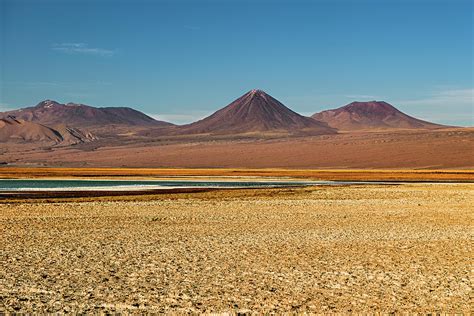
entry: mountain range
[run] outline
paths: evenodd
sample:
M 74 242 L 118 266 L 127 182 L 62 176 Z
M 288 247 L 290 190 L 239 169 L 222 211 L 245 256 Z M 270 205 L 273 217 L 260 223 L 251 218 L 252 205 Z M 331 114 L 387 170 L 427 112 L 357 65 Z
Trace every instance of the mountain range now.
M 144 126 L 171 126 L 173 124 L 156 120 L 137 110 L 126 107 L 105 107 L 101 108 L 80 104 L 73 103 L 61 104 L 55 101 L 49 100 L 45 100 L 34 106 L 6 112 L 0 114 L 0 117 L 11 116 L 28 121 L 36 122 L 47 125 L 63 124 L 64 123 L 68 125 L 85 128 L 92 128 L 105 125 Z
M 99 138 L 134 137 L 138 140 L 142 137 L 171 137 L 191 135 L 197 137 L 229 136 L 234 137 L 261 137 L 270 136 L 275 137 L 329 135 L 344 131 L 394 129 L 439 129 L 445 126 L 420 120 L 403 113 L 391 105 L 382 101 L 354 102 L 342 107 L 317 113 L 310 117 L 303 116 L 293 111 L 277 100 L 263 91 L 255 89 L 246 93 L 228 105 L 205 118 L 193 123 L 180 126 L 157 120 L 139 111 L 125 107 L 107 107 L 101 108 L 75 103 L 61 104 L 55 101 L 47 100 L 40 102 L 36 106 L 0 113 L 0 141 L 47 141 L 55 143 L 72 144 L 95 141 Z

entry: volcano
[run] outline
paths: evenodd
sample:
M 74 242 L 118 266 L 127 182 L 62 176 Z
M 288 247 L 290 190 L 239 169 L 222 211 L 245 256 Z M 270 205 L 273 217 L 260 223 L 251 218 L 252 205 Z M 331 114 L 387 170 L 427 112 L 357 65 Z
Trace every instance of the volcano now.
M 408 115 L 400 111 L 389 103 L 382 101 L 370 101 L 368 102 L 353 102 L 345 106 L 335 109 L 323 111 L 315 114 L 311 117 L 316 120 L 327 123 L 331 127 L 344 131 L 359 130 L 382 129 L 434 129 L 445 128 L 446 126 L 421 120 Z
M 39 103 L 35 106 L 7 112 L 0 113 L 0 117 L 14 116 L 16 118 L 45 125 L 53 125 L 64 124 L 75 127 L 84 128 L 103 127 L 109 125 L 137 126 L 148 127 L 173 126 L 171 123 L 156 120 L 148 116 L 143 113 L 128 107 L 107 107 L 101 108 L 80 104 L 73 103 L 61 104 L 55 101 L 50 100 L 46 100 Z
M 330 127 L 325 123 L 319 122 L 311 118 L 303 116 L 291 110 L 277 100 L 261 90 L 254 89 L 248 92 L 225 107 L 211 115 L 199 121 L 179 127 L 177 130 L 179 134 L 197 134 L 218 135 L 241 134 L 297 134 L 308 135 L 335 134 L 336 130 Z

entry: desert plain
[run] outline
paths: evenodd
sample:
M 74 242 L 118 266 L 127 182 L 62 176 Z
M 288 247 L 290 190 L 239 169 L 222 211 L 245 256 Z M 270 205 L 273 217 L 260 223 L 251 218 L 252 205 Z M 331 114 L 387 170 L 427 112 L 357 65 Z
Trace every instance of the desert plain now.
M 3 143 L 0 149 L 0 163 L 10 167 L 41 167 L 104 168 L 196 168 L 204 169 L 229 168 L 255 168 L 260 169 L 273 168 L 296 169 L 440 169 L 474 169 L 474 128 L 458 128 L 429 131 L 424 130 L 382 131 L 364 131 L 304 137 L 242 139 L 232 140 L 215 137 L 198 137 L 194 139 L 141 138 L 137 140 L 113 139 L 104 138 L 90 143 L 79 144 L 74 146 L 42 146 L 26 143 Z
M 35 199 L 0 199 L 0 312 L 77 313 L 107 312 L 142 313 L 148 312 L 169 313 L 329 313 L 370 312 L 471 313 L 472 306 L 474 183 L 435 183 L 371 184 L 294 188 L 234 190 L 130 196 Z

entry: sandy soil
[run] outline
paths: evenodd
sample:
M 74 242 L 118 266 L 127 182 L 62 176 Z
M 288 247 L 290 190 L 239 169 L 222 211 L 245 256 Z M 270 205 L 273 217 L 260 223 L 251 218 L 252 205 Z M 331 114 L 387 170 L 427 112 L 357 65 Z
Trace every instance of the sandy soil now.
M 137 140 L 132 143 L 104 140 L 76 146 L 52 148 L 47 146 L 40 148 L 25 144 L 2 144 L 0 151 L 0 162 L 16 165 L 39 166 L 98 167 L 136 167 L 235 168 L 362 168 L 428 168 L 432 169 L 455 168 L 474 168 L 474 128 L 432 130 L 416 130 L 373 132 L 357 132 L 344 134 L 282 139 L 224 140 L 199 138 L 175 140 L 157 138 Z
M 119 311 L 126 312 L 294 312 L 469 312 L 472 287 L 474 188 L 472 184 L 409 184 L 394 186 L 363 186 L 191 193 L 134 198 L 115 201 L 75 201 L 47 203 L 20 202 L 0 205 L 0 311 L 73 312 Z

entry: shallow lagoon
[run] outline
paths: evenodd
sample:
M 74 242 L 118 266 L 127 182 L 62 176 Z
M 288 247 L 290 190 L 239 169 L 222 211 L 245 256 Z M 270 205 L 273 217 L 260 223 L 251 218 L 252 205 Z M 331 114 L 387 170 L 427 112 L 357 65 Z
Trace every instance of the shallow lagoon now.
M 63 191 L 86 190 L 136 190 L 159 189 L 192 188 L 264 188 L 305 186 L 314 185 L 325 185 L 348 184 L 347 182 L 327 181 L 193 181 L 171 180 L 47 180 L 43 179 L 39 180 L 33 179 L 0 179 L 0 191 Z

